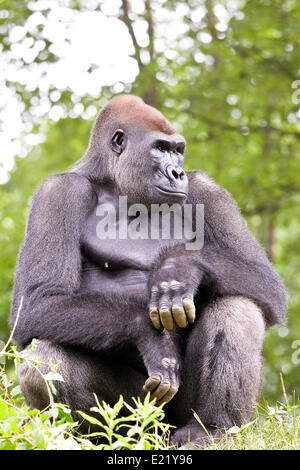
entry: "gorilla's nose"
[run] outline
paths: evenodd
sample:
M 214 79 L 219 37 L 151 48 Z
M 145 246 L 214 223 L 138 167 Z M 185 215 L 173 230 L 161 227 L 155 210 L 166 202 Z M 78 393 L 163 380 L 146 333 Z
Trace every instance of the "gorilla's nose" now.
M 181 181 L 183 181 L 186 177 L 185 171 L 180 167 L 176 167 L 170 166 L 166 168 L 167 174 L 171 182 L 178 183 Z
M 185 172 L 182 167 L 170 165 L 166 169 L 167 176 L 169 180 L 170 185 L 170 189 L 180 192 L 184 193 L 186 194 L 188 190 L 188 180 L 187 176 Z
M 173 166 L 171 165 L 167 167 L 166 171 L 169 179 L 171 183 L 177 185 L 175 186 L 181 185 L 181 184 L 186 182 L 187 178 L 187 177 L 184 170 L 179 166 Z

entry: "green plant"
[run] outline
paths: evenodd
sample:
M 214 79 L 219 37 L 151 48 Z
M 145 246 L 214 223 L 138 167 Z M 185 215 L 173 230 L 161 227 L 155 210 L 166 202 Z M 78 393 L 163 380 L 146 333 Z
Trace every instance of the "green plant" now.
M 92 424 L 97 425 L 103 430 L 90 434 L 89 437 L 101 437 L 106 442 L 98 446 L 100 449 L 107 450 L 125 449 L 134 450 L 166 449 L 166 438 L 170 426 L 162 422 L 164 415 L 161 404 L 159 407 L 155 405 L 155 401 L 150 401 L 150 394 L 147 395 L 143 403 L 138 399 L 133 398 L 135 408 L 124 401 L 121 395 L 119 401 L 112 407 L 103 401 L 101 405 L 95 395 L 97 406 L 92 408 L 91 411 L 98 413 L 101 420 L 79 411 L 79 414 Z M 121 411 L 127 411 L 127 416 L 120 416 Z
M 55 381 L 63 381 L 62 377 L 57 371 L 59 365 L 50 360 L 46 365 L 38 356 L 28 356 L 18 352 L 12 345 L 8 351 L 8 342 L 0 353 L 0 357 L 14 360 L 16 368 L 22 361 L 28 361 L 41 375 L 45 381 L 49 396 L 49 406 L 44 410 L 30 409 L 25 403 L 19 386 L 9 379 L 4 363 L 0 368 L 0 450 L 24 450 L 35 449 L 52 450 L 59 449 L 63 450 L 130 449 L 167 449 L 166 438 L 170 426 L 163 423 L 164 414 L 162 406 L 157 407 L 147 394 L 143 404 L 140 399 L 134 399 L 134 407 L 124 402 L 123 397 L 111 408 L 106 402 L 100 403 L 95 394 L 95 406 L 90 410 L 99 414 L 99 419 L 82 412 L 78 411 L 81 416 L 91 423 L 99 426 L 99 431 L 83 436 L 77 429 L 79 423 L 73 421 L 69 407 L 53 400 L 56 393 Z M 51 371 L 44 375 L 39 368 L 45 364 Z M 103 439 L 100 444 L 95 444 L 95 437 Z M 127 415 L 121 416 L 124 411 Z

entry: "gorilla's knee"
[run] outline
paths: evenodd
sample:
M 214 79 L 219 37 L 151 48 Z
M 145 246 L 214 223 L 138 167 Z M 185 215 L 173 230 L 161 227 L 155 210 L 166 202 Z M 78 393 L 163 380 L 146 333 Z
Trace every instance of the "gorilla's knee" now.
M 105 383 L 103 386 L 103 375 L 108 376 L 110 369 L 109 365 L 95 355 L 58 344 L 53 343 L 47 340 L 34 340 L 27 348 L 23 350 L 24 362 L 21 363 L 18 369 L 18 375 L 20 386 L 27 404 L 34 408 L 42 410 L 50 404 L 50 400 L 51 392 L 44 376 L 52 370 L 54 370 L 60 374 L 64 381 L 53 381 L 56 390 L 56 394 L 52 396 L 53 401 L 67 404 L 71 409 L 74 420 L 80 419 L 76 413 L 76 410 L 81 410 L 89 413 L 91 407 L 95 405 L 94 393 L 101 397 L 102 387 L 106 390 Z
M 50 396 L 46 381 L 46 379 L 42 376 L 51 370 L 47 364 L 51 355 L 51 343 L 45 340 L 39 341 L 32 340 L 34 341 L 22 351 L 24 360 L 18 367 L 18 377 L 21 389 L 24 396 L 25 400 L 29 406 L 42 410 L 48 406 L 50 402 Z
M 34 408 L 42 410 L 50 404 L 51 398 L 51 391 L 44 376 L 51 371 L 54 370 L 61 375 L 65 382 L 54 381 L 54 383 L 57 393 L 55 396 L 55 401 L 60 401 L 64 402 L 64 390 L 67 386 L 68 378 L 68 355 L 62 346 L 57 345 L 47 340 L 36 340 L 34 339 L 31 344 L 26 347 L 22 352 L 24 360 L 18 367 L 18 377 L 21 389 L 27 404 Z
M 204 311 L 199 325 L 201 337 L 200 342 L 202 361 L 200 384 L 201 394 L 201 401 L 206 402 L 202 414 L 208 424 L 214 424 L 224 427 L 230 426 L 234 423 L 238 424 L 251 418 L 260 388 L 261 381 L 262 359 L 261 354 L 265 329 L 264 321 L 261 310 L 252 301 L 242 297 L 228 297 L 219 299 L 213 303 Z
M 240 349 L 246 348 L 261 350 L 265 332 L 265 325 L 262 312 L 258 306 L 252 300 L 242 297 L 236 296 L 220 298 L 210 305 L 204 313 L 202 321 L 203 326 L 211 340 L 221 339 L 225 335 L 228 342 L 232 342 Z
M 225 364 L 224 369 L 228 368 L 228 372 L 232 371 L 233 376 L 246 376 L 243 371 L 247 371 L 253 380 L 252 384 L 247 384 L 251 389 L 259 387 L 261 371 L 261 354 L 263 343 L 265 330 L 265 326 L 262 313 L 259 307 L 249 299 L 237 296 L 221 298 L 209 306 L 203 315 L 201 328 L 203 329 L 206 344 L 204 344 L 205 355 L 205 362 L 204 366 L 210 371 L 215 370 L 220 363 Z

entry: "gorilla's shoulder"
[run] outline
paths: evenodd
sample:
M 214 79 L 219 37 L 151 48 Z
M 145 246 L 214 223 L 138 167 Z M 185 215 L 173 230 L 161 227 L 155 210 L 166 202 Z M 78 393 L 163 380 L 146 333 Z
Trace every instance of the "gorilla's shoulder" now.
M 77 174 L 73 172 L 66 172 L 58 174 L 52 175 L 44 181 L 40 187 L 37 190 L 33 197 L 33 202 L 37 200 L 46 200 L 50 203 L 56 201 L 69 201 L 73 200 L 78 202 L 79 197 L 81 200 L 94 198 L 96 194 L 92 184 L 86 177 Z
M 222 205 L 230 206 L 233 208 L 237 209 L 237 206 L 233 198 L 227 190 L 220 186 L 209 176 L 205 173 L 199 170 L 188 171 L 187 173 L 189 181 L 189 193 L 188 202 L 194 203 L 195 202 L 202 202 L 206 204 L 214 204 L 217 202 Z
M 202 185 L 206 187 L 213 188 L 217 188 L 219 187 L 215 181 L 209 176 L 206 173 L 199 170 L 193 170 L 187 172 L 188 177 L 190 184 L 194 183 L 198 185 Z
M 94 189 L 90 181 L 84 176 L 79 175 L 73 172 L 66 172 L 58 174 L 52 175 L 48 178 L 43 183 L 38 190 L 38 192 L 48 193 L 56 193 L 67 192 L 71 190 L 76 192 L 76 194 L 81 193 L 90 192 L 94 190 Z

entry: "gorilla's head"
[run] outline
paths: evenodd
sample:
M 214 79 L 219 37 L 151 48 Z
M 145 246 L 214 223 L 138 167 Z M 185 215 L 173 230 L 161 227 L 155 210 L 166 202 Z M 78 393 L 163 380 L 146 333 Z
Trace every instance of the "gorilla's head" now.
M 185 144 L 185 139 L 179 135 L 160 112 L 144 103 L 140 98 L 130 95 L 121 95 L 112 100 L 100 113 L 93 128 L 90 144 L 84 160 L 93 163 L 93 174 L 98 173 L 101 177 L 112 181 L 119 189 L 122 195 L 126 195 L 131 203 L 138 202 L 146 204 L 167 202 L 172 203 L 183 203 L 187 196 L 188 190 L 188 179 L 183 168 Z

